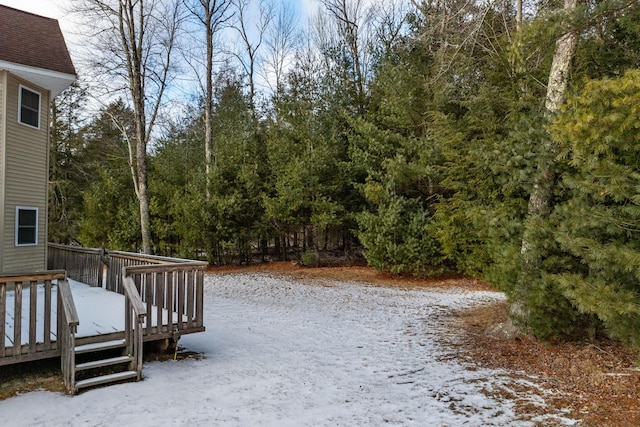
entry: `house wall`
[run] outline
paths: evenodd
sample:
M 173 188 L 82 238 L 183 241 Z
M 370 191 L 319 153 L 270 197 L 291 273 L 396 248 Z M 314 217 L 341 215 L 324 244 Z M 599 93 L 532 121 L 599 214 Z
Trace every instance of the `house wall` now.
M 2 159 L 4 179 L 4 198 L 2 235 L 0 241 L 3 262 L 1 273 L 27 272 L 46 269 L 48 174 L 49 132 L 49 111 L 50 97 L 49 92 L 9 73 L 5 73 L 5 130 L 4 155 Z M 38 229 L 37 246 L 15 246 L 16 210 L 17 206 L 38 207 Z M 20 84 L 41 94 L 40 116 L 40 129 L 35 129 L 18 123 L 19 88 Z
M 5 181 L 4 176 L 4 162 L 3 164 L 5 141 L 4 143 L 5 127 L 5 113 L 6 109 L 4 99 L 4 93 L 6 92 L 5 85 L 7 72 L 0 69 L 0 234 L 4 227 L 4 185 Z M 2 237 L 0 237 L 0 272 L 3 272 L 3 259 L 4 245 L 2 245 Z

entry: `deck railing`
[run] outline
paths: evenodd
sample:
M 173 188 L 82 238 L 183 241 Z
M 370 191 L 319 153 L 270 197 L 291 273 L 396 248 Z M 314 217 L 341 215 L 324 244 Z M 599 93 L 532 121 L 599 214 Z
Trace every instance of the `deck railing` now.
M 61 353 L 61 370 L 63 374 L 65 387 L 68 393 L 72 394 L 75 393 L 75 337 L 79 323 L 79 320 L 70 287 L 68 281 L 65 279 L 58 282 L 58 307 L 62 309 L 57 310 L 57 324 L 58 338 L 57 342 Z
M 128 370 L 135 370 L 141 378 L 143 342 L 169 338 L 177 339 L 182 334 L 203 331 L 203 287 L 205 262 L 113 251 L 50 244 L 48 265 L 51 270 L 30 274 L 16 274 L 0 276 L 0 366 L 60 356 L 65 386 L 71 394 L 77 387 L 75 375 L 75 347 L 81 341 L 87 344 L 96 343 L 95 337 L 76 338 L 79 321 L 68 278 L 123 294 L 125 298 L 125 328 L 124 335 L 127 353 L 133 357 Z
M 105 267 L 107 263 L 104 250 L 79 247 L 48 243 L 48 268 L 65 270 L 68 277 L 94 287 L 103 287 Z
M 66 278 L 64 271 L 47 271 L 33 274 L 17 274 L 0 276 L 0 365 L 24 361 L 35 360 L 46 356 L 53 357 L 61 353 L 55 338 L 55 331 L 52 327 L 52 305 L 57 304 L 57 311 L 59 315 L 63 310 L 60 299 L 53 300 L 55 286 L 52 281 L 57 280 L 59 286 Z M 13 318 L 9 317 L 13 312 Z
M 147 265 L 123 267 L 123 275 L 131 277 L 140 293 L 143 300 L 146 304 L 146 312 L 147 316 L 145 334 L 170 338 L 177 336 L 183 331 L 194 331 L 203 330 L 203 275 L 204 267 L 188 263 L 184 264 Z
M 203 293 L 204 271 L 207 266 L 206 262 L 98 249 L 90 249 L 54 244 L 49 244 L 49 266 L 66 270 L 70 278 L 95 286 L 101 286 L 108 290 L 124 294 L 124 277 L 131 277 L 146 309 L 144 340 L 150 340 L 178 337 L 182 332 L 196 332 L 204 330 L 203 315 Z M 87 277 L 84 268 L 101 278 Z
M 133 281 L 130 277 L 123 277 L 123 285 L 125 300 L 125 337 L 127 345 L 126 351 L 133 358 L 129 365 L 129 370 L 138 372 L 138 381 L 141 377 L 143 358 L 143 324 L 146 314 L 144 305 L 137 290 Z

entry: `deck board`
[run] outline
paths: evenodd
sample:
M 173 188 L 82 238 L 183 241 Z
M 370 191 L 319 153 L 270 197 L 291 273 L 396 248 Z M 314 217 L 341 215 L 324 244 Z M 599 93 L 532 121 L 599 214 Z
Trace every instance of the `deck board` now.
M 114 333 L 124 331 L 124 296 L 104 289 L 90 286 L 73 280 L 69 280 L 70 285 L 80 322 L 77 333 L 75 338 L 81 338 Z M 4 331 L 4 342 L 6 347 L 12 347 L 14 338 L 15 296 L 14 291 L 7 291 L 5 300 L 6 314 L 7 312 Z M 36 292 L 36 343 L 44 343 L 44 328 L 45 298 L 44 285 L 38 285 Z M 30 307 L 32 307 L 31 294 L 29 287 L 24 287 L 22 291 L 22 302 L 21 317 L 22 321 L 21 336 L 22 345 L 29 344 L 29 332 Z M 57 286 L 53 285 L 51 301 L 51 341 L 56 341 L 57 327 L 56 314 Z M 169 318 L 168 310 L 162 309 L 162 316 L 163 322 L 167 322 Z M 157 327 L 157 318 L 154 314 L 151 319 L 151 327 Z M 172 312 L 171 319 L 175 322 L 178 315 Z M 155 314 L 157 308 L 153 306 L 151 311 Z

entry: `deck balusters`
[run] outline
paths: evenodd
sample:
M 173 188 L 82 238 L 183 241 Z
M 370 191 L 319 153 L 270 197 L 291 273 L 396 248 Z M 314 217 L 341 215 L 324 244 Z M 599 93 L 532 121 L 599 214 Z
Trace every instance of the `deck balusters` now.
M 127 252 L 80 248 L 49 243 L 49 267 L 65 267 L 69 273 L 69 277 L 81 281 L 84 276 L 82 268 L 89 267 L 95 274 L 98 270 L 105 279 L 100 282 L 105 289 L 123 294 L 123 277 L 131 276 L 142 300 L 146 307 L 146 316 L 144 332 L 144 340 L 176 338 L 184 331 L 196 332 L 203 329 L 203 280 L 206 267 L 205 262 L 140 254 Z
M 53 357 L 58 353 L 58 347 L 52 339 L 52 310 L 53 299 L 52 295 L 56 287 L 52 282 L 64 280 L 66 276 L 64 271 L 46 271 L 41 273 L 29 274 L 17 274 L 0 276 L 0 365 L 4 365 L 18 362 L 38 359 L 42 356 Z M 26 341 L 22 340 L 25 335 Z
M 0 360 L 5 357 L 5 333 L 6 315 L 7 317 L 6 308 L 6 295 L 7 287 L 6 283 L 0 282 Z

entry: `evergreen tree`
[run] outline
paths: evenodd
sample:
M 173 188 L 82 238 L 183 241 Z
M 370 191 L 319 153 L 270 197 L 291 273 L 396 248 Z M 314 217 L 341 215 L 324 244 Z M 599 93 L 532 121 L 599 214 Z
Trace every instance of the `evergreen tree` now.
M 588 81 L 581 92 L 570 100 L 552 128 L 555 140 L 560 144 L 571 168 L 563 175 L 563 183 L 570 193 L 569 199 L 557 207 L 553 217 L 554 235 L 561 247 L 573 261 L 564 271 L 553 276 L 554 281 L 565 296 L 583 313 L 597 316 L 611 336 L 637 347 L 640 345 L 640 276 L 638 268 L 640 261 L 640 173 L 637 148 L 639 142 L 640 71 L 628 71 L 622 78 Z
M 94 247 L 103 247 L 121 250 L 137 250 L 140 246 L 139 227 L 136 198 L 131 185 L 130 165 L 131 155 L 126 142 L 123 138 L 122 125 L 132 127 L 134 122 L 132 112 L 120 99 L 102 109 L 99 114 L 83 131 L 84 142 L 82 151 L 77 160 L 83 165 L 83 172 L 87 177 L 88 185 L 83 197 L 83 216 L 79 223 L 78 240 L 83 246 Z
M 202 227 L 206 200 L 205 159 L 203 155 L 204 145 L 204 129 L 201 125 L 201 110 L 194 108 L 181 119 L 178 125 L 172 126 L 164 137 L 159 140 L 150 162 L 150 181 L 152 233 L 156 253 L 171 256 L 190 258 L 198 257 L 199 251 L 205 247 L 205 238 Z
M 396 273 L 423 274 L 431 273 L 441 260 L 440 249 L 430 230 L 435 205 L 440 187 L 441 176 L 436 166 L 442 161 L 440 148 L 429 133 L 426 118 L 432 105 L 429 101 L 429 93 L 424 84 L 425 73 L 424 58 L 408 56 L 404 46 L 398 46 L 395 51 L 381 60 L 376 69 L 376 77 L 371 84 L 371 101 L 368 115 L 361 119 L 352 119 L 349 135 L 351 159 L 355 177 L 360 177 L 354 184 L 362 193 L 368 205 L 366 209 L 357 215 L 358 229 L 357 235 L 364 247 L 366 260 L 378 269 L 391 271 Z
M 50 155 L 48 221 L 49 242 L 69 244 L 77 242 L 78 222 L 82 215 L 82 205 L 83 191 L 88 187 L 88 178 L 84 172 L 81 157 L 84 141 L 82 133 L 82 119 L 79 114 L 85 106 L 87 96 L 86 89 L 76 83 L 57 96 L 52 107 L 52 121 L 50 143 Z
M 332 76 L 325 68 L 317 69 L 315 58 L 310 51 L 299 55 L 296 67 L 286 75 L 282 87 L 274 96 L 273 109 L 266 125 L 267 150 L 272 178 L 264 199 L 267 220 L 273 224 L 284 247 L 290 235 L 293 239 L 294 250 L 315 250 L 327 248 L 330 234 L 339 236 L 344 246 L 348 246 L 351 239 L 348 230 L 351 224 L 348 212 L 353 212 L 352 207 L 359 200 L 351 183 L 346 134 L 349 105 L 355 105 L 356 100 L 346 93 L 339 94 L 342 82 L 330 81 Z
M 209 167 L 209 177 L 206 176 L 205 160 L 202 155 L 204 143 L 203 111 L 199 108 L 186 117 L 184 126 L 174 128 L 161 140 L 152 160 L 152 178 L 151 185 L 154 240 L 163 253 L 176 253 L 182 256 L 198 256 L 203 252 L 211 263 L 228 263 L 235 260 L 250 261 L 253 243 L 259 240 L 264 231 L 262 225 L 263 209 L 261 205 L 264 177 L 265 154 L 257 133 L 252 125 L 254 121 L 251 106 L 243 93 L 241 79 L 229 70 L 218 74 L 211 119 L 213 143 L 216 148 L 216 162 Z
M 228 263 L 230 259 L 238 259 L 242 262 L 249 262 L 251 257 L 252 243 L 259 240 L 263 209 L 261 205 L 263 186 L 263 166 L 266 161 L 259 135 L 254 126 L 253 106 L 250 101 L 250 97 L 243 93 L 242 79 L 231 72 L 220 73 L 216 90 L 212 124 L 218 162 L 212 167 L 211 186 L 211 198 L 206 208 L 205 224 L 209 238 L 208 252 L 215 255 L 217 263 Z

